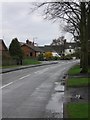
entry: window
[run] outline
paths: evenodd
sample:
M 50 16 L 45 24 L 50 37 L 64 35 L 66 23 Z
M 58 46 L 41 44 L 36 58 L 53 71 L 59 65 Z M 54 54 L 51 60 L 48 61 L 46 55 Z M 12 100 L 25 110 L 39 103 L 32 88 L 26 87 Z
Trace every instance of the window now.
M 71 49 L 68 51 L 71 52 Z
M 30 54 L 31 58 L 33 55 L 31 51 Z

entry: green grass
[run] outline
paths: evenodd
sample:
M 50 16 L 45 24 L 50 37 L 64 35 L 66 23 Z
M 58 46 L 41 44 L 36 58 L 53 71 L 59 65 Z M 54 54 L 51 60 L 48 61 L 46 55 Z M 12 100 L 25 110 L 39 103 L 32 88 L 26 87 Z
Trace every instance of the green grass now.
M 73 75 L 81 73 L 80 72 L 80 67 L 81 66 L 77 65 L 73 67 L 68 71 L 69 76 L 70 75 Z
M 77 87 L 86 86 L 90 85 L 90 78 L 71 78 L 67 80 L 67 86 L 70 87 Z
M 67 110 L 68 118 L 88 118 L 88 104 L 90 107 L 90 104 L 86 103 L 68 103 L 67 106 Z
M 35 59 L 24 59 L 23 61 L 23 65 L 31 65 L 36 64 L 40 64 L 40 62 Z
M 22 65 L 10 65 L 6 66 L 2 66 L 2 68 L 13 68 L 21 66 Z
M 6 65 L 1 67 L 4 68 L 12 68 L 19 67 L 23 65 L 31 65 L 40 64 L 41 62 L 35 59 L 23 59 L 23 64 L 21 65 Z
M 75 66 L 71 68 L 68 72 L 69 75 L 75 75 L 79 74 L 81 69 L 80 66 L 81 65 L 75 65 Z M 90 66 L 88 69 L 88 73 L 90 74 Z

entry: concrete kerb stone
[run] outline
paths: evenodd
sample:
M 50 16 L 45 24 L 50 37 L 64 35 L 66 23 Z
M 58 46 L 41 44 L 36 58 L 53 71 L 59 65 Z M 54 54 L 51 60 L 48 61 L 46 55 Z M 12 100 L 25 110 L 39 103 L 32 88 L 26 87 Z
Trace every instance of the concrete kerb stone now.
M 67 97 L 67 83 L 68 77 L 68 73 L 64 74 L 64 75 L 63 79 L 64 77 L 65 86 L 64 84 L 65 89 L 64 94 L 64 98 L 63 111 L 63 118 L 68 118 L 67 115 L 67 106 L 66 108 L 67 104 L 67 100 L 68 102 Z
M 7 69 L 2 69 L 2 73 L 7 73 L 13 71 L 17 71 L 18 70 L 30 68 L 35 67 L 41 66 L 54 64 L 58 64 L 58 62 L 54 62 L 50 63 L 41 64 L 33 65 L 25 66 L 21 67 L 23 66 L 17 68 L 13 68 L 6 70 Z M 0 72 L 0 74 L 1 74 L 1 73 Z

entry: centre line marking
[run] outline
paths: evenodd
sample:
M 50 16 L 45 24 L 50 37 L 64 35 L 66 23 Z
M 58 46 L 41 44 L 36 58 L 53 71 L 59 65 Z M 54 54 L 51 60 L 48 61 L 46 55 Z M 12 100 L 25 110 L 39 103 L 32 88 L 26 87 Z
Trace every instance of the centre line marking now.
M 31 76 L 29 75 L 31 74 L 27 75 L 23 77 L 19 78 L 19 79 L 9 83 L 1 87 L 0 88 L 1 89 L 2 89 L 14 83 L 15 82 L 25 78 L 26 77 Z
M 14 82 L 11 82 L 1 87 L 0 88 L 1 89 L 6 87 L 12 84 Z
M 25 78 L 31 75 L 29 74 L 25 76 L 24 76 L 18 79 L 20 79 L 20 80 Z

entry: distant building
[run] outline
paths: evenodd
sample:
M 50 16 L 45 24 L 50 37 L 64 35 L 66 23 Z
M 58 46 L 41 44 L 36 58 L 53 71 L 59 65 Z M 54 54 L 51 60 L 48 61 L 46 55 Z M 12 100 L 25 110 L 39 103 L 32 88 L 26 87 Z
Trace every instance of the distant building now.
M 24 43 L 20 42 L 21 47 L 23 51 L 25 57 L 31 57 L 35 58 L 36 57 L 41 53 L 42 53 L 42 51 L 39 47 L 38 49 L 38 46 L 36 46 L 33 44 L 35 43 L 28 40 L 26 40 L 26 43 Z
M 70 43 L 72 42 L 68 43 L 70 42 L 66 42 L 65 47 L 65 55 L 71 54 L 75 53 L 75 51 L 77 48 L 78 47 L 76 43 Z
M 43 53 L 47 52 L 51 52 L 54 57 L 56 57 L 54 56 L 60 57 L 60 56 L 56 50 L 50 45 L 47 45 L 43 46 L 39 46 L 40 49 L 42 49 Z
M 52 52 L 53 56 L 62 56 L 64 53 L 64 55 L 73 54 L 75 51 L 77 47 L 77 45 L 78 44 L 74 43 L 65 42 L 64 44 L 60 44 L 56 45 L 54 44 L 42 46 L 40 46 L 38 47 L 44 51 L 42 52 Z

